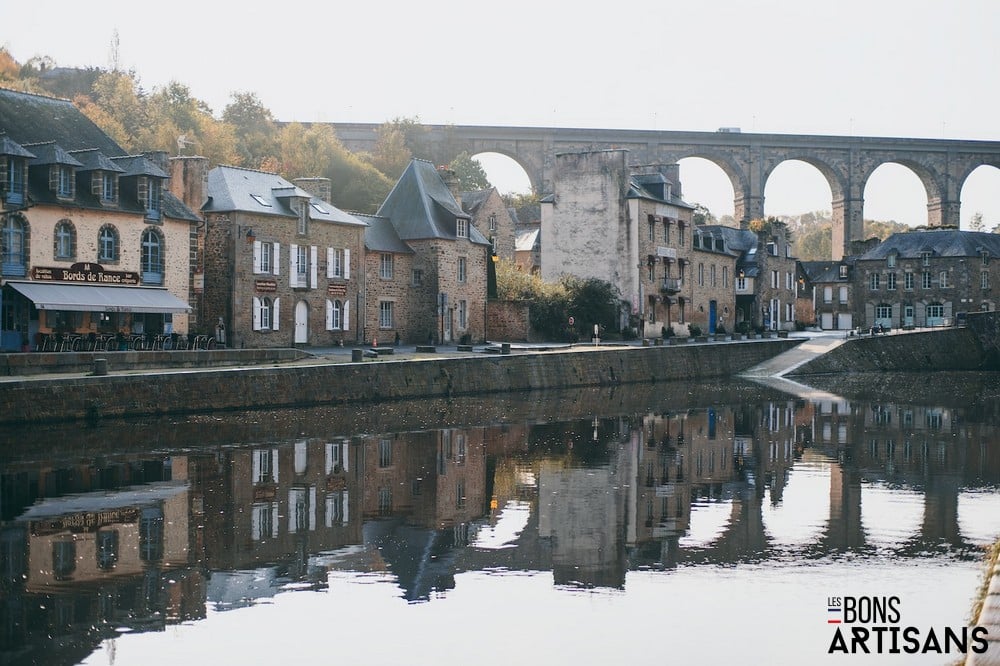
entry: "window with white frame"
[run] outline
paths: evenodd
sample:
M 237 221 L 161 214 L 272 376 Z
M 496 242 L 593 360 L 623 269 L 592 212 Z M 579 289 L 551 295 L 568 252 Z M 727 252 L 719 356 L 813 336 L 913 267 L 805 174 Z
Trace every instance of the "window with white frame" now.
M 717 285 L 717 280 L 716 265 L 711 263 L 709 273 L 709 278 L 711 287 L 715 288 Z
M 922 274 L 922 289 L 931 289 L 932 285 L 931 273 L 928 271 L 924 271 Z
M 848 286 L 839 286 L 839 302 L 842 304 L 846 304 L 848 301 Z
M 897 282 L 897 277 L 895 272 L 891 272 L 887 274 L 886 286 L 888 290 L 896 290 Z
M 110 172 L 103 172 L 101 178 L 101 201 L 108 203 L 114 202 L 117 198 L 117 174 Z
M 790 322 L 794 320 L 794 303 L 788 302 L 785 306 L 785 321 Z
M 648 221 L 648 241 L 655 241 L 655 223 L 652 221 Z
M 423 286 L 423 271 L 420 269 L 412 269 L 412 286 Z
M 878 304 L 875 309 L 875 317 L 876 321 L 883 320 L 891 320 L 892 314 L 891 309 L 891 305 L 885 304 Z
M 823 290 L 823 299 L 824 303 L 832 303 L 833 297 L 833 291 L 831 286 L 826 286 Z
M 308 283 L 309 265 L 309 247 L 304 245 L 299 245 L 296 249 L 296 271 L 298 278 L 297 286 L 304 286 Z
M 457 279 L 459 283 L 465 283 L 467 278 L 467 262 L 465 257 L 458 257 L 457 268 Z
M 466 329 L 468 325 L 467 316 L 467 300 L 459 300 L 458 305 L 458 327 L 461 329 Z
M 463 218 L 456 218 L 456 236 L 460 238 L 468 238 L 469 233 L 468 228 L 468 220 Z
M 54 241 L 54 259 L 69 260 L 74 258 L 76 253 L 75 230 L 72 224 L 69 220 L 62 220 L 55 226 Z
M 747 287 L 747 283 L 746 278 L 741 276 L 736 278 L 735 282 L 735 286 L 736 290 L 741 292 L 746 291 Z
M 848 274 L 848 266 L 846 265 L 840 265 L 839 268 L 839 277 L 842 278 L 846 278 Z
M 387 438 L 382 438 L 379 440 L 378 455 L 378 466 L 382 468 L 391 467 L 393 460 L 393 443 L 391 439 Z
M 273 243 L 268 242 L 261 242 L 261 247 L 259 257 L 259 268 L 258 273 L 271 273 L 272 271 Z
M 729 275 L 728 266 L 722 266 L 722 284 L 723 288 L 729 288 Z
M 340 330 L 342 326 L 342 304 L 340 300 L 332 300 L 330 308 L 330 318 L 328 326 L 329 330 Z
M 948 272 L 946 271 L 941 271 L 939 274 L 939 288 L 949 288 Z
M 273 303 L 271 299 L 267 297 L 262 297 L 260 300 L 259 314 L 260 320 L 260 329 L 265 330 L 270 330 L 271 326 L 273 310 Z
M 343 276 L 343 265 L 344 253 L 343 249 L 337 248 L 332 248 L 330 255 L 331 264 L 329 272 L 329 276 L 338 278 Z
M 930 252 L 922 252 L 920 256 L 921 256 L 922 266 L 929 266 L 930 262 L 931 254 Z
M 984 266 L 989 264 L 989 254 L 986 250 L 981 253 L 982 255 L 982 263 Z
M 914 287 L 914 273 L 907 271 L 909 272 L 904 273 L 904 289 L 908 290 L 912 290 Z
M 896 255 L 894 254 L 889 254 L 887 257 L 887 267 L 890 268 L 894 268 L 896 265 Z
M 108 263 L 117 262 L 119 257 L 119 239 L 117 229 L 112 225 L 103 225 L 99 231 L 98 248 L 98 261 Z
M 379 301 L 379 327 L 382 329 L 389 329 L 393 328 L 393 302 L 389 301 Z
M 380 273 L 379 271 L 380 278 L 388 280 L 393 278 L 393 255 L 389 253 L 382 253 L 380 256 Z
M 308 212 L 309 208 L 305 201 L 300 203 L 297 211 L 298 215 L 298 220 L 297 231 L 299 235 L 305 235 L 308 231 Z
M 990 286 L 989 275 L 988 271 L 981 271 L 981 289 L 989 289 Z
M 704 280 L 705 276 L 704 266 L 703 262 L 698 264 L 697 281 L 698 286 L 704 286 L 705 282 Z
M 786 289 L 790 291 L 793 289 L 793 276 L 791 272 L 786 272 Z
M 869 277 L 869 286 L 870 290 L 880 290 L 881 275 L 878 273 L 872 273 Z
M 74 187 L 75 181 L 73 168 L 69 166 L 58 166 L 58 175 L 57 196 L 62 197 L 72 197 L 74 193 Z
M 488 227 L 490 231 L 496 231 L 497 227 L 497 217 L 495 213 L 491 213 L 488 218 Z
M 771 270 L 771 287 L 776 290 L 779 286 L 779 272 L 776 270 Z

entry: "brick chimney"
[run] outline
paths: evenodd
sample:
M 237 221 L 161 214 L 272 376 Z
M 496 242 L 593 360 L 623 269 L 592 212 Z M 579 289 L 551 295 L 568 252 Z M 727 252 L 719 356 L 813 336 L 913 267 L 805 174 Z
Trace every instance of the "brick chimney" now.
M 197 214 L 207 200 L 208 158 L 196 156 L 169 157 L 169 166 L 166 170 L 170 175 L 168 190 L 182 201 L 189 208 Z
M 438 166 L 437 172 L 451 193 L 458 205 L 459 209 L 462 209 L 462 204 L 459 179 L 454 171 L 445 166 Z
M 293 184 L 315 197 L 320 199 L 328 204 L 333 205 L 332 200 L 332 184 L 330 178 L 320 177 L 311 177 L 307 178 L 299 178 L 292 180 Z

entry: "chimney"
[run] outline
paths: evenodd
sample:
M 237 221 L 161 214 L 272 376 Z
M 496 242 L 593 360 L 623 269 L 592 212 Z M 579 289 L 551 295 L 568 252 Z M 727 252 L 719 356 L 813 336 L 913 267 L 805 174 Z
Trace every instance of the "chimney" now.
M 292 180 L 293 184 L 315 197 L 320 199 L 326 203 L 332 205 L 332 184 L 330 178 L 320 177 L 311 177 L 309 178 L 299 178 Z
M 660 165 L 659 164 L 658 169 L 663 176 L 671 183 L 671 188 L 673 195 L 679 198 L 682 198 L 682 190 L 679 172 L 681 166 L 677 163 L 670 164 Z
M 170 175 L 168 186 L 169 191 L 193 211 L 198 213 L 207 201 L 208 196 L 207 187 L 208 165 L 208 158 L 197 156 L 169 157 L 169 166 L 166 170 Z
M 459 187 L 459 179 L 454 171 L 445 166 L 438 166 L 437 171 L 442 180 L 448 188 L 452 195 L 458 205 L 459 209 L 462 209 L 461 193 Z

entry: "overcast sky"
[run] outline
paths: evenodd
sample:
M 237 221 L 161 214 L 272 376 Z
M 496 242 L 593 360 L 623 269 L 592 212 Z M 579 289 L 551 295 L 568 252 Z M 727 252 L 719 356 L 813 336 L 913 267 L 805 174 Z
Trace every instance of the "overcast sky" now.
M 841 0 L 835 3 L 806 0 L 643 0 L 591 3 L 509 0 L 504 3 L 428 0 L 418 2 L 234 3 L 176 0 L 140 12 L 134 2 L 105 0 L 98 11 L 85 3 L 60 3 L 58 11 L 47 5 L 22 2 L 5 5 L 3 44 L 19 62 L 44 54 L 63 66 L 109 66 L 116 30 L 120 66 L 136 70 L 146 90 L 179 80 L 219 115 L 234 91 L 253 91 L 279 120 L 381 122 L 397 117 L 416 117 L 427 123 L 688 130 L 709 131 L 728 125 L 755 132 L 999 140 L 1000 3 L 995 0 Z M 914 176 L 900 167 L 887 166 L 875 174 L 866 194 L 865 217 L 921 224 L 926 221 L 926 196 Z M 765 193 L 767 214 L 831 209 L 828 186 L 812 168 L 791 162 L 778 168 Z M 681 174 L 686 198 L 721 213 L 732 212 L 732 190 L 718 168 L 685 159 Z M 1000 169 L 980 168 L 963 191 L 962 227 L 974 211 L 982 211 L 989 226 L 1000 222 Z M 526 178 L 482 160 L 500 189 L 523 189 Z

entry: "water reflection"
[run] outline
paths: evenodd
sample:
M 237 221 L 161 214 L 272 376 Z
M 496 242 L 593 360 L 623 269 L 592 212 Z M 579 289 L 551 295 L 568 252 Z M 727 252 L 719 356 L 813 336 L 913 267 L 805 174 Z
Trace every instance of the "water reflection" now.
M 1000 447 L 996 446 L 999 416 L 946 400 L 936 404 L 830 396 L 812 402 L 756 386 L 714 386 L 653 387 L 645 392 L 592 392 L 457 402 L 401 404 L 369 410 L 323 410 L 177 423 L 107 424 L 93 431 L 16 433 L 0 470 L 0 647 L 4 663 L 79 663 L 108 638 L 127 632 L 161 631 L 170 624 L 205 621 L 208 612 L 253 607 L 289 591 L 325 589 L 338 575 L 392 582 L 405 601 L 418 604 L 449 595 L 464 572 L 551 572 L 553 586 L 626 591 L 629 572 L 670 572 L 682 567 L 755 564 L 775 560 L 815 561 L 838 557 L 978 561 L 981 546 L 1000 533 Z

